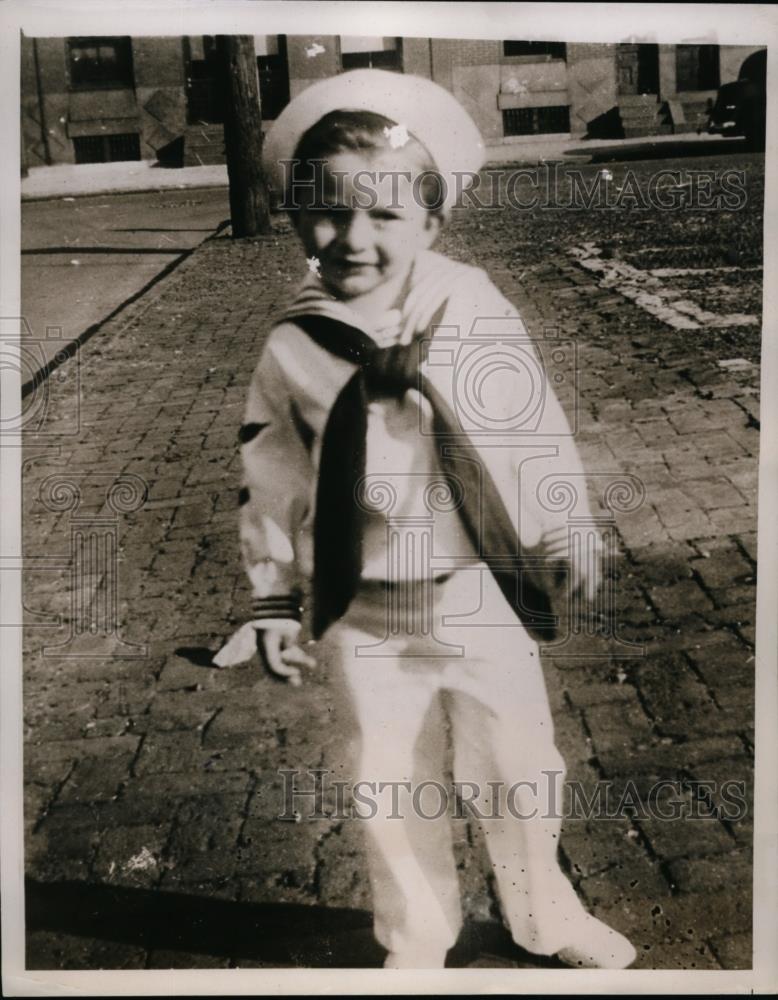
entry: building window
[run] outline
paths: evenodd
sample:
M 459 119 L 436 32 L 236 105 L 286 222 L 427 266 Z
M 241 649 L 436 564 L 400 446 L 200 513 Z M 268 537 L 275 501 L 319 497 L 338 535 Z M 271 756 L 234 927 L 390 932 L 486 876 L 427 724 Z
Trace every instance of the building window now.
M 134 86 L 131 42 L 130 37 L 82 37 L 68 39 L 69 68 L 71 87 L 75 89 L 130 88 Z
M 676 53 L 676 91 L 717 90 L 720 84 L 719 59 L 719 47 L 715 45 L 677 45 L 675 49 Z
M 274 120 L 289 102 L 290 94 L 286 39 L 286 35 L 255 37 L 261 107 L 263 120 Z
M 223 98 L 220 85 L 219 57 L 214 36 L 185 37 L 185 49 L 187 108 L 187 119 L 189 124 L 221 124 L 223 120 Z
M 225 99 L 221 87 L 221 70 L 220 57 L 214 36 L 193 36 L 185 39 L 185 57 L 187 69 L 187 112 L 189 124 L 222 124 L 224 120 L 224 107 Z M 286 35 L 255 35 L 254 39 L 261 106 L 262 120 L 274 120 L 289 102 L 290 96 Z
M 350 70 L 360 68 L 376 68 L 402 72 L 402 60 L 401 39 L 396 37 L 341 36 L 341 57 L 343 70 Z
M 617 93 L 624 96 L 651 94 L 657 95 L 659 91 L 659 45 L 648 43 L 620 43 L 615 46 Z
M 566 133 L 570 132 L 569 106 L 557 106 L 504 109 L 502 113 L 503 117 L 504 136 L 517 136 L 541 134 Z
M 506 40 L 503 43 L 503 56 L 508 57 L 532 57 L 541 61 L 545 61 L 553 59 L 566 59 L 566 43 Z
M 103 135 L 75 137 L 73 140 L 75 152 L 75 164 L 97 163 L 123 161 L 140 161 L 140 146 L 138 134 L 134 133 Z

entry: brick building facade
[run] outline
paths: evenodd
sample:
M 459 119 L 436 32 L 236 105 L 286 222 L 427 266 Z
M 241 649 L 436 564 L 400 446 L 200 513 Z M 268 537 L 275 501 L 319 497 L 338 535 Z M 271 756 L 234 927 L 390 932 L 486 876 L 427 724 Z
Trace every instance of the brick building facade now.
M 270 122 L 290 99 L 316 80 L 353 68 L 370 66 L 425 76 L 448 88 L 470 112 L 489 145 L 526 141 L 536 135 L 559 134 L 583 138 L 652 135 L 695 130 L 705 125 L 707 104 L 721 83 L 736 79 L 742 62 L 760 46 L 550 43 L 524 41 L 291 35 L 255 37 L 263 117 Z M 22 38 L 22 150 L 26 165 L 148 159 L 175 166 L 223 161 L 221 114 L 215 46 L 212 36 L 170 37 Z

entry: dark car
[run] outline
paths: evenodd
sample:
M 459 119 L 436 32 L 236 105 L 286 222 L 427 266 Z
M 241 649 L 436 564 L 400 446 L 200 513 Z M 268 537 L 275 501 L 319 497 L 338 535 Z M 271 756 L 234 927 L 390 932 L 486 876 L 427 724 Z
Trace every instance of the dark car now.
M 709 113 L 708 132 L 730 136 L 745 135 L 750 148 L 763 150 L 765 146 L 766 118 L 766 50 L 759 50 L 747 58 L 741 67 L 737 81 L 724 84 L 719 88 L 716 100 Z

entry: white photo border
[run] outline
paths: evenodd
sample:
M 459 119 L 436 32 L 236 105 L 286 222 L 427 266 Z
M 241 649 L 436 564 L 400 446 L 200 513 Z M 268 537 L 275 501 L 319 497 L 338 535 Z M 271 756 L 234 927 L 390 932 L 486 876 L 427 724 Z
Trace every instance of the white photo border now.
M 754 969 L 741 971 L 578 971 L 478 969 L 403 972 L 364 969 L 314 970 L 25 971 L 24 964 L 21 629 L 3 627 L 0 702 L 0 886 L 2 890 L 2 988 L 6 996 L 123 995 L 425 994 L 518 993 L 766 993 L 778 990 L 778 785 L 775 780 L 778 712 L 778 427 L 778 281 L 766 281 L 763 290 L 763 348 L 758 553 L 754 907 Z M 8 0 L 0 8 L 0 73 L 2 77 L 3 180 L 0 207 L 0 317 L 20 316 L 20 218 L 19 139 L 20 31 L 31 36 L 114 34 L 147 35 L 286 33 L 306 33 L 478 38 L 519 37 L 530 39 L 615 43 L 626 39 L 665 43 L 767 44 L 769 107 L 766 156 L 764 274 L 778 275 L 778 117 L 778 11 L 769 4 L 468 3 L 267 2 L 259 0 Z M 0 551 L 4 559 L 21 559 L 21 454 L 14 441 L 5 438 L 0 451 L 1 496 Z M 2 621 L 21 621 L 21 571 L 2 574 Z M 1 370 L 3 420 L 21 411 L 19 372 Z

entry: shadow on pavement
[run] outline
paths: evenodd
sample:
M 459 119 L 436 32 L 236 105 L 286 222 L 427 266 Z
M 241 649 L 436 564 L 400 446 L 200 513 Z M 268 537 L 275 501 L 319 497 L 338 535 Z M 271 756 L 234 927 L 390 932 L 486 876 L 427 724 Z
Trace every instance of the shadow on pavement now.
M 319 967 L 372 967 L 381 966 L 385 952 L 372 938 L 372 915 L 363 911 L 297 904 L 236 902 L 165 891 L 73 882 L 42 883 L 28 880 L 26 886 L 27 932 L 49 931 L 143 947 L 149 951 L 160 950 L 203 954 L 215 957 L 265 962 L 274 965 L 295 965 Z M 28 955 L 28 963 L 34 962 L 34 955 Z
M 122 247 L 104 246 L 94 247 L 73 244 L 65 246 L 23 249 L 20 253 L 24 256 L 39 255 L 49 255 L 70 254 L 80 256 L 91 254 L 97 254 L 104 255 L 109 254 L 140 255 L 151 254 L 157 256 L 163 254 L 183 254 L 191 252 L 191 248 L 185 247 L 140 247 L 128 246 Z
M 109 231 L 116 232 L 205 232 L 209 233 L 213 232 L 213 227 L 182 226 L 178 227 L 172 226 L 166 227 L 114 227 Z
M 174 650 L 175 655 L 184 659 L 196 666 L 207 667 L 215 667 L 212 661 L 216 651 L 203 647 L 180 647 Z
M 751 150 L 746 139 L 740 139 L 723 142 L 716 137 L 709 140 L 685 141 L 659 143 L 649 141 L 633 145 L 615 144 L 611 146 L 588 147 L 584 144 L 566 150 L 565 156 L 588 155 L 591 163 L 661 159 L 669 159 L 687 157 L 698 157 L 727 154 L 742 154 Z
M 259 903 L 237 902 L 172 892 L 69 881 L 48 883 L 26 880 L 26 932 L 47 931 L 141 947 L 149 951 L 182 952 L 181 967 L 171 958 L 170 967 L 190 968 L 192 953 L 229 959 L 239 966 L 244 963 L 278 966 L 349 968 L 381 967 L 386 952 L 372 936 L 372 916 L 368 911 L 288 903 Z M 514 945 L 507 931 L 495 923 L 477 922 L 466 925 L 448 959 L 448 967 L 463 967 L 475 961 L 491 965 L 558 968 L 563 967 L 556 959 L 529 955 Z M 27 967 L 35 969 L 35 954 L 28 954 Z

